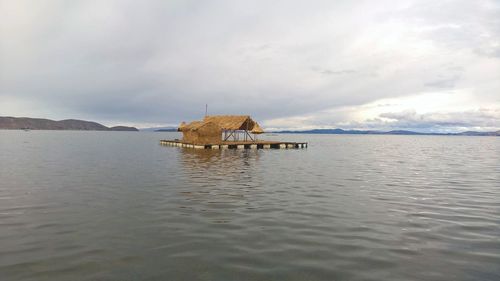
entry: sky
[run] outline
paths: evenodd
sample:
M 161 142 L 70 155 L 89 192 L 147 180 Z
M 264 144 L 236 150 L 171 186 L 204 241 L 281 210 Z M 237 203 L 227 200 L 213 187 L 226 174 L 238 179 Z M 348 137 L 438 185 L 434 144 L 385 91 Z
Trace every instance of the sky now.
M 208 103 L 208 114 L 249 114 L 266 129 L 296 129 L 329 128 L 390 130 L 407 129 L 424 132 L 489 131 L 500 130 L 500 0 L 456 0 L 305 1 L 248 1 L 228 0 L 224 1 L 88 0 L 0 0 L 0 116 L 23 116 L 56 119 L 86 119 L 109 125 L 131 125 L 139 127 L 174 126 L 181 122 L 203 118 Z

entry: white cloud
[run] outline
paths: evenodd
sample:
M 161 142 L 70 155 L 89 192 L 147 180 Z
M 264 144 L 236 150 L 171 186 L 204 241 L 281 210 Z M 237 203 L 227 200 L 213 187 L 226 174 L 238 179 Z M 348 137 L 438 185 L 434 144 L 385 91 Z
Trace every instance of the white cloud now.
M 483 102 L 466 91 L 455 91 L 444 92 L 430 92 L 406 97 L 383 99 L 361 105 L 337 107 L 307 115 L 267 120 L 263 123 L 267 127 L 275 130 L 286 129 L 338 128 L 351 129 L 377 129 L 382 130 L 405 129 L 423 132 L 452 132 L 469 130 L 490 131 L 500 130 L 500 103 L 493 103 Z
M 159 124 L 199 118 L 204 112 L 204 104 L 209 103 L 209 112 L 223 114 L 251 114 L 270 126 L 299 127 L 353 124 L 378 117 L 382 112 L 369 108 L 375 103 L 390 101 L 395 104 L 411 103 L 399 108 L 390 108 L 390 112 L 411 110 L 424 115 L 422 104 L 431 105 L 439 99 L 439 106 L 432 105 L 433 112 L 460 112 L 486 108 L 498 109 L 500 82 L 500 58 L 498 54 L 500 38 L 500 3 L 493 1 L 355 1 L 140 1 L 36 1 L 0 0 L 0 98 L 10 103 L 0 103 L 0 115 L 17 115 L 38 114 L 57 119 L 78 117 L 111 123 Z

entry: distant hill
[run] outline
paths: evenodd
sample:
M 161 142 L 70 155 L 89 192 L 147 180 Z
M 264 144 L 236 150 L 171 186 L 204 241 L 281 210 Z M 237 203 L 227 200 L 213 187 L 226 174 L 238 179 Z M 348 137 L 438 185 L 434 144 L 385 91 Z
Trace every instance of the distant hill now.
M 158 129 L 153 132 L 176 132 L 179 130 L 176 128 L 167 128 L 165 129 Z
M 116 126 L 108 128 L 112 131 L 139 131 L 138 129 L 134 127 L 124 126 Z
M 382 131 L 370 130 L 345 130 L 336 128 L 338 129 L 319 129 L 296 131 L 292 131 L 288 130 L 284 131 L 274 131 L 271 133 L 277 133 L 300 134 L 364 134 L 387 135 L 446 135 L 469 136 L 500 136 L 500 131 L 492 132 L 483 132 L 469 131 L 458 133 L 426 133 L 416 132 L 404 130 Z
M 9 129 L 14 130 L 18 129 L 41 130 L 78 130 L 101 131 L 139 131 L 134 127 L 119 126 L 113 127 L 107 127 L 101 124 L 94 122 L 81 120 L 71 119 L 56 121 L 48 119 L 34 118 L 20 117 L 22 118 L 12 117 L 0 117 L 0 129 Z
M 313 134 L 382 134 L 405 135 L 418 135 L 422 133 L 402 130 L 395 130 L 386 132 L 373 130 L 346 130 L 340 129 L 336 128 L 338 129 L 315 129 L 311 130 L 293 131 L 289 130 L 283 131 L 274 131 L 274 133 L 289 133 L 294 134 L 292 133 Z
M 173 127 L 169 126 L 171 127 L 157 127 L 145 128 L 141 128 L 140 131 L 153 132 L 175 132 L 177 131 L 177 127 Z
M 482 132 L 470 131 L 462 132 L 455 135 L 458 135 L 475 136 L 500 136 L 500 129 L 499 131 L 493 132 Z

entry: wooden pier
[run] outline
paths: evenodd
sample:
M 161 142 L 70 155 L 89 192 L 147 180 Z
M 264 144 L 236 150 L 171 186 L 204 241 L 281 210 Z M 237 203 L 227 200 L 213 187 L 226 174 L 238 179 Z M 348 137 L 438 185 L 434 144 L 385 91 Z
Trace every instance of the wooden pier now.
M 192 143 L 184 142 L 180 140 L 160 140 L 160 145 L 179 147 L 199 149 L 290 149 L 307 148 L 308 144 L 307 142 L 291 142 L 269 141 L 227 141 L 215 144 L 196 144 Z

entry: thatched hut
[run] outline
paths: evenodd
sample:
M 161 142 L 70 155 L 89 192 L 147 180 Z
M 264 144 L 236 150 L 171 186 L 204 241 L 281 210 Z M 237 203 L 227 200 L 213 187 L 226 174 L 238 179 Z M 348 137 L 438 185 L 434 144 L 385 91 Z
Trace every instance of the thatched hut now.
M 203 144 L 210 143 L 215 143 L 231 141 L 255 141 L 255 134 L 260 134 L 264 132 L 258 124 L 247 115 L 214 115 L 212 116 L 207 116 L 201 121 L 194 121 L 188 124 L 184 122 L 181 123 L 178 130 L 183 132 L 183 141 L 186 142 Z M 251 134 L 254 134 L 253 138 Z
M 203 121 L 208 122 L 213 122 L 217 124 L 224 130 L 251 130 L 253 127 L 255 122 L 249 116 L 245 115 L 214 115 L 210 116 L 205 116 Z
M 226 141 L 230 140 L 237 141 L 241 140 L 245 141 L 254 140 L 254 138 L 249 133 L 255 128 L 257 124 L 250 116 L 246 115 L 214 115 L 212 116 L 207 116 L 204 118 L 204 122 L 213 122 L 217 124 L 222 128 L 223 134 L 223 140 Z
M 213 122 L 198 121 L 194 121 L 188 124 L 182 123 L 178 130 L 183 133 L 183 141 L 187 143 L 205 144 L 209 144 L 220 143 L 221 141 L 222 130 L 220 126 Z

